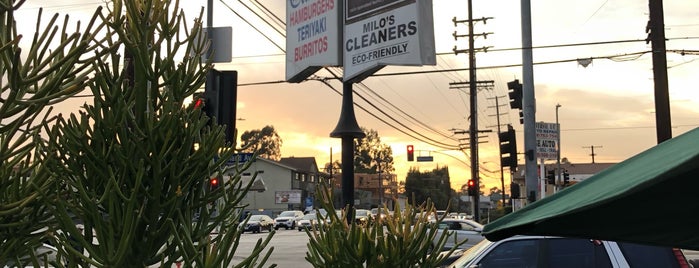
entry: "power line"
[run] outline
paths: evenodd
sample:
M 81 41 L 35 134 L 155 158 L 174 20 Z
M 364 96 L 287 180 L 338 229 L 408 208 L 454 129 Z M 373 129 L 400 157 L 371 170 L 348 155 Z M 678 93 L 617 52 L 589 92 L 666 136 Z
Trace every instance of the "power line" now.
M 379 112 L 393 121 L 414 133 L 418 136 L 425 138 L 423 139 L 417 139 L 423 142 L 437 146 L 439 143 L 441 148 L 451 149 L 458 148 L 458 146 L 448 144 L 435 140 L 424 135 L 419 132 L 412 129 L 396 119 L 377 106 L 354 89 L 353 92 L 359 96 L 364 101 Z M 278 45 L 266 34 L 261 32 L 258 28 L 253 26 L 249 21 L 243 18 L 240 14 L 236 12 L 228 5 L 224 3 L 224 5 L 236 15 L 271 42 L 282 51 L 286 51 Z M 399 108 L 393 105 L 398 110 L 403 114 L 407 115 L 420 125 L 425 126 L 431 129 L 436 133 L 444 136 L 444 134 L 437 131 L 430 127 L 426 124 L 409 115 Z M 258 15 L 257 12 L 247 5 L 243 4 L 250 12 L 254 13 L 264 22 L 269 26 L 274 28 L 269 21 Z M 368 112 L 368 113 L 391 127 L 404 133 L 403 131 L 381 119 L 374 114 Z M 361 85 L 375 95 L 380 97 L 380 95 L 364 84 Z M 333 77 L 329 79 L 340 79 L 339 76 L 332 72 L 329 68 L 325 69 L 333 75 Z M 277 19 L 280 24 L 285 24 L 276 16 L 272 16 Z M 263 8 L 268 11 L 262 4 L 258 2 L 258 6 Z M 285 37 L 284 33 L 280 31 L 276 32 Z M 329 83 L 323 81 L 323 83 L 329 86 Z M 333 88 L 338 94 L 340 92 Z M 409 135 L 414 138 L 415 138 L 415 135 Z M 391 102 L 385 101 L 386 104 Z M 271 83 L 279 83 L 275 81 Z M 263 83 L 255 83 L 259 85 Z

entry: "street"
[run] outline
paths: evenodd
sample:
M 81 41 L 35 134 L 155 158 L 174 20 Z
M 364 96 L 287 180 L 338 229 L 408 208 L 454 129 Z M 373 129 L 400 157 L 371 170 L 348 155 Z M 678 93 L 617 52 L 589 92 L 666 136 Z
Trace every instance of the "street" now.
M 290 230 L 279 229 L 276 233 L 267 247 L 267 249 L 274 247 L 274 251 L 265 265 L 267 267 L 272 264 L 277 264 L 278 267 L 311 268 L 312 266 L 305 260 L 307 249 L 308 235 L 304 232 L 300 232 L 296 229 Z M 234 262 L 241 260 L 243 256 L 248 256 L 259 239 L 264 239 L 270 233 L 264 232 L 256 234 L 246 233 L 241 235 L 240 244 L 234 258 Z M 699 259 L 699 251 L 684 250 L 687 260 Z
M 296 229 L 287 230 L 281 229 L 276 232 L 266 249 L 274 248 L 272 254 L 266 263 L 265 267 L 275 263 L 279 267 L 309 268 L 312 267 L 305 259 L 307 250 L 308 235 L 304 232 L 300 232 Z M 242 260 L 243 257 L 248 256 L 259 239 L 265 239 L 269 234 L 268 232 L 256 233 L 258 234 L 247 233 L 241 234 L 240 244 L 235 254 L 234 262 Z

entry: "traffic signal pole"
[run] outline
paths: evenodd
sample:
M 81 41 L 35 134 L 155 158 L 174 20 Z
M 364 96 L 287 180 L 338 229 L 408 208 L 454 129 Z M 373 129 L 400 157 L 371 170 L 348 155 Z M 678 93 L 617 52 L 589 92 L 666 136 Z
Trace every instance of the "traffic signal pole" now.
M 536 107 L 533 76 L 532 30 L 531 19 L 531 0 L 521 0 L 522 55 L 522 72 L 523 76 L 522 91 L 524 135 L 525 165 L 525 180 L 526 198 L 530 203 L 537 200 L 539 189 L 538 190 L 539 176 L 537 175 L 536 150 L 536 138 L 535 119 Z

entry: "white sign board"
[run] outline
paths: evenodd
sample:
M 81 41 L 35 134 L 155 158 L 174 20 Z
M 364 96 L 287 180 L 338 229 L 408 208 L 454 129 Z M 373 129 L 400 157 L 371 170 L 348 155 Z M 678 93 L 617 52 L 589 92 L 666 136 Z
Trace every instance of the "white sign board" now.
M 558 141 L 560 133 L 558 127 L 556 123 L 550 123 L 538 122 L 535 124 L 536 134 L 536 140 L 537 144 L 536 151 L 537 152 L 536 157 L 540 159 L 557 159 L 558 155 Z
M 436 65 L 436 55 L 435 51 L 432 0 L 347 0 L 345 4 L 345 20 L 343 54 L 344 68 L 344 81 L 358 82 L 374 73 L 386 65 L 411 65 L 416 66 L 429 64 Z
M 327 66 L 341 66 L 342 62 L 340 49 L 342 36 L 342 21 L 341 16 L 342 4 L 340 0 L 287 0 L 287 11 L 286 28 L 287 32 L 286 43 L 286 80 L 290 82 L 300 82 L 321 68 Z
M 301 204 L 301 198 L 302 192 L 298 190 L 292 190 L 290 191 L 275 191 L 275 204 Z

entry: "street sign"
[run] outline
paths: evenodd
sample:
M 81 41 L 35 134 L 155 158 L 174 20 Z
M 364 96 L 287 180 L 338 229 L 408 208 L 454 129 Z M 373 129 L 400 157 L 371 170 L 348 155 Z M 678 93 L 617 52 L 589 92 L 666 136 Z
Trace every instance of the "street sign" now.
M 558 149 L 558 141 L 560 133 L 559 132 L 558 125 L 555 123 L 550 123 L 538 122 L 535 124 L 536 134 L 536 140 L 537 144 L 536 151 L 537 155 L 535 156 L 539 159 L 557 159 L 558 155 L 557 153 Z
M 416 161 L 419 162 L 432 162 L 433 160 L 433 156 L 417 156 L 417 157 Z
M 227 161 L 227 165 L 233 165 L 237 163 L 244 163 L 250 161 L 254 161 L 253 157 L 253 153 L 237 153 L 239 154 L 235 154 Z

